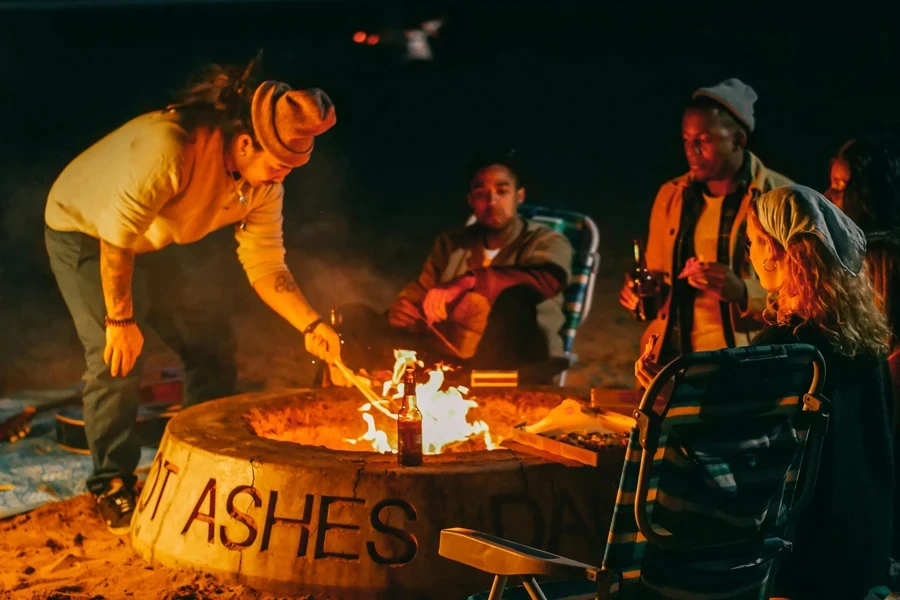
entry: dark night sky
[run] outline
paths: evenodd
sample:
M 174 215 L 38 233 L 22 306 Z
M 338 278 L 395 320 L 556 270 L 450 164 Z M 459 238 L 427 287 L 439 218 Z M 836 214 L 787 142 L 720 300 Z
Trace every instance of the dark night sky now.
M 515 147 L 523 161 L 531 201 L 588 212 L 601 226 L 605 257 L 626 255 L 628 238 L 644 233 L 650 204 L 658 185 L 684 171 L 679 129 L 681 108 L 693 89 L 736 75 L 757 89 L 757 132 L 751 144 L 766 163 L 798 181 L 822 189 L 826 182 L 828 156 L 851 134 L 895 125 L 900 89 L 896 38 L 870 25 L 827 29 L 827 15 L 755 20 L 761 14 L 686 13 L 667 2 L 664 9 L 635 4 L 454 2 L 330 2 L 139 3 L 143 8 L 0 10 L 0 69 L 4 109 L 0 147 L 0 285 L 45 285 L 49 280 L 42 250 L 41 221 L 46 192 L 59 170 L 82 149 L 132 116 L 164 105 L 190 72 L 207 61 L 244 61 L 263 46 L 265 73 L 300 87 L 322 87 L 334 98 L 339 124 L 318 142 L 314 160 L 287 180 L 287 243 L 303 249 L 310 223 L 329 223 L 334 250 L 350 256 L 380 236 L 405 237 L 424 251 L 434 234 L 466 217 L 464 167 L 475 150 Z M 430 64 L 406 64 L 396 50 L 352 44 L 353 31 L 405 27 L 442 14 L 449 18 Z M 397 258 L 387 250 L 370 258 L 387 266 Z M 413 255 L 406 270 L 414 273 L 423 257 Z

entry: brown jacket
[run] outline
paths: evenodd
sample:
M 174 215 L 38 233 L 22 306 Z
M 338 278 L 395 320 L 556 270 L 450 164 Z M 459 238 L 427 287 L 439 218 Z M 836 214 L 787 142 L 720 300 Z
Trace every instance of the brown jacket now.
M 685 174 L 664 184 L 660 189 L 652 206 L 646 253 L 647 268 L 651 271 L 661 273 L 668 290 L 667 296 L 663 298 L 657 319 L 650 323 L 642 338 L 640 348 L 641 352 L 652 334 L 659 334 L 659 338 L 650 356 L 651 360 L 657 361 L 664 345 L 672 296 L 675 256 L 675 243 L 678 236 L 682 211 L 684 190 L 690 183 L 689 175 Z M 754 198 L 777 187 L 793 183 L 790 179 L 765 167 L 757 157 L 750 152 L 751 181 L 743 198 L 731 232 L 731 255 L 730 268 L 743 279 L 747 287 L 747 310 L 741 310 L 738 304 L 731 304 L 731 325 L 737 347 L 748 345 L 753 337 L 763 326 L 761 315 L 766 305 L 766 291 L 762 288 L 746 253 L 746 217 L 750 202 Z
M 562 291 L 571 278 L 572 247 L 565 236 L 536 221 L 524 220 L 525 226 L 521 234 L 497 254 L 491 262 L 491 268 L 483 269 L 484 251 L 483 239 L 477 228 L 470 226 L 464 229 L 439 236 L 417 279 L 407 284 L 399 294 L 398 299 L 407 299 L 419 306 L 429 289 L 475 271 L 489 276 L 493 268 L 556 266 L 555 272 L 564 277 L 553 286 Z M 460 304 L 449 313 L 449 320 L 465 327 L 448 335 L 468 357 L 480 340 L 494 294 L 482 284 L 461 299 Z M 565 321 L 563 310 L 563 294 L 559 292 L 537 304 L 538 325 L 547 339 L 550 356 L 564 356 L 561 330 Z M 455 334 L 470 333 L 462 339 L 454 339 Z M 491 287 L 489 278 L 485 278 L 486 287 Z

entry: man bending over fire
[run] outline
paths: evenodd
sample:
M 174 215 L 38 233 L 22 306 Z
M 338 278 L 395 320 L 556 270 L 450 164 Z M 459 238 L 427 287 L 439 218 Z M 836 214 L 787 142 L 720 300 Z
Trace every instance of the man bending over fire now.
M 335 124 L 334 106 L 322 90 L 295 90 L 274 80 L 250 86 L 253 63 L 243 72 L 217 68 L 184 92 L 176 105 L 135 118 L 90 147 L 68 165 L 51 188 L 45 212 L 45 238 L 52 269 L 84 348 L 87 367 L 83 396 L 85 429 L 95 468 L 86 483 L 108 528 L 115 534 L 127 533 L 136 503 L 133 488 L 141 448 L 134 430 L 140 391 L 145 326 L 150 325 L 185 362 L 185 405 L 190 405 L 234 392 L 234 360 L 212 350 L 225 327 L 202 326 L 204 309 L 185 314 L 170 299 L 189 292 L 199 282 L 171 270 L 153 275 L 153 255 L 166 253 L 168 244 L 189 244 L 222 227 L 234 226 L 238 257 L 253 288 L 264 301 L 304 335 L 306 350 L 330 364 L 340 357 L 340 340 L 305 299 L 285 264 L 282 228 L 283 180 L 291 170 L 308 162 L 316 137 Z
M 561 329 L 564 323 L 562 291 L 570 279 L 572 249 L 566 237 L 542 224 L 521 218 L 516 211 L 525 198 L 525 191 L 511 157 L 477 160 L 470 168 L 468 200 L 476 221 L 471 225 L 439 236 L 417 279 L 404 287 L 388 312 L 388 322 L 394 331 L 388 333 L 394 344 L 415 344 L 429 356 L 445 357 L 451 362 L 465 361 L 471 368 L 518 369 L 522 382 L 546 382 L 564 369 Z M 354 332 L 343 331 L 348 344 L 345 349 L 349 364 Z

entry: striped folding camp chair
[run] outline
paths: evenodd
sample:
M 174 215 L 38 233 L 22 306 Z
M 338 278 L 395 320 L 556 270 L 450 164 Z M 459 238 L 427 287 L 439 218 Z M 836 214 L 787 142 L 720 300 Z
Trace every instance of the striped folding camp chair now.
M 518 213 L 526 219 L 537 221 L 566 236 L 573 247 L 572 279 L 564 291 L 564 311 L 565 322 L 561 333 L 568 366 L 572 366 L 578 358 L 573 351 L 574 341 L 578 327 L 590 312 L 595 283 L 600 263 L 599 245 L 600 233 L 594 221 L 588 216 L 580 213 L 526 204 L 521 204 Z M 565 386 L 566 370 L 560 373 L 557 381 L 559 386 Z M 476 221 L 472 215 L 467 222 L 469 226 Z
M 768 598 L 778 558 L 790 550 L 791 526 L 812 497 L 830 406 L 821 393 L 825 372 L 824 360 L 813 346 L 796 344 L 740 348 L 684 355 L 666 366 L 650 385 L 634 415 L 637 421 L 627 450 L 602 568 L 575 562 L 545 552 L 466 530 L 454 529 L 442 531 L 440 554 L 496 575 L 494 590 L 471 599 L 499 599 L 508 576 L 522 577 L 523 585 L 502 598 L 676 598 L 682 600 L 754 600 Z M 577 572 L 579 578 L 538 585 L 533 576 L 574 577 Z

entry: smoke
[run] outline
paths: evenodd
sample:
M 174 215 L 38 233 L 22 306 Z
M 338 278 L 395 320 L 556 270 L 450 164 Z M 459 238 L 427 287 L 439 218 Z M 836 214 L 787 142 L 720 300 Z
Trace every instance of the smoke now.
M 398 277 L 391 278 L 376 270 L 369 262 L 348 262 L 324 258 L 315 258 L 303 261 L 299 268 L 292 268 L 299 285 L 314 306 L 321 312 L 343 305 L 361 303 L 366 304 L 380 310 L 387 308 L 406 281 Z
M 43 242 L 43 215 L 47 196 L 54 177 L 53 171 L 38 166 L 18 167 L 10 165 L 3 169 L 0 178 L 0 270 L 0 294 L 11 286 L 46 281 L 50 274 Z
M 286 262 L 305 297 L 318 312 L 325 314 L 332 308 L 354 303 L 366 304 L 380 311 L 387 308 L 405 283 L 417 275 L 430 246 L 407 241 L 392 231 L 369 230 L 366 224 L 352 223 L 342 213 L 332 212 L 302 223 L 285 219 Z M 168 248 L 159 253 L 174 256 L 185 279 L 178 293 L 190 306 L 208 305 L 210 310 L 229 312 L 234 318 L 271 321 L 271 317 L 252 289 L 238 261 L 232 229 L 227 227 L 190 246 Z
M 431 244 L 409 239 L 389 221 L 376 223 L 353 221 L 342 211 L 319 214 L 319 218 L 302 223 L 285 225 L 286 235 L 287 263 L 303 292 L 318 310 L 323 311 L 344 304 L 363 303 L 380 310 L 386 309 L 406 282 L 417 275 Z
M 408 279 L 417 275 L 429 246 L 406 236 L 394 219 L 380 211 L 368 210 L 366 201 L 375 193 L 360 181 L 356 167 L 341 147 L 340 140 L 326 134 L 318 142 L 311 162 L 299 169 L 285 183 L 284 231 L 288 265 L 303 292 L 317 310 L 322 311 L 347 303 L 364 303 L 380 310 L 387 307 Z
M 69 385 L 77 381 L 83 371 L 82 352 L 70 317 L 50 271 L 44 243 L 43 215 L 47 194 L 55 176 L 55 170 L 44 165 L 23 165 L 8 159 L 0 169 L 0 394 L 19 388 Z

